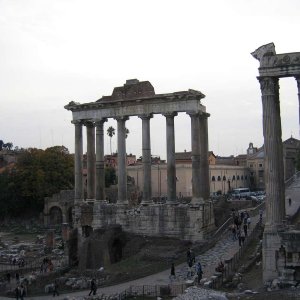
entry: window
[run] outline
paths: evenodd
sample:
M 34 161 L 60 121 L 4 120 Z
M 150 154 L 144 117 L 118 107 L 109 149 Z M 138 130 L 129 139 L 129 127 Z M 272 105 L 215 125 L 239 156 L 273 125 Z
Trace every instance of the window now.
M 240 180 L 240 178 L 238 174 L 237 176 L 237 180 Z
M 241 176 L 241 180 L 243 180 L 244 179 L 242 174 Z
M 215 181 L 215 176 L 212 176 L 212 181 Z
M 235 175 L 233 175 L 232 180 L 233 182 L 235 179 Z
M 221 177 L 219 175 L 217 179 L 219 181 L 221 181 Z
M 264 165 L 260 164 L 259 163 L 259 167 L 262 167 Z
M 247 180 L 247 175 L 245 175 L 245 180 Z
M 226 176 L 223 176 L 223 181 L 226 181 Z

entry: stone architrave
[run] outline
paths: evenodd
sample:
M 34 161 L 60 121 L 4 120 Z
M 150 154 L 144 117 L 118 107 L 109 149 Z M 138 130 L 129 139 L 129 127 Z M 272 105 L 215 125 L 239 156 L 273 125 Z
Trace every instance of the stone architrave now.
M 176 112 L 174 112 L 167 114 L 163 114 L 166 118 L 166 127 L 167 159 L 167 203 L 170 204 L 174 204 L 177 202 L 176 199 L 176 171 L 175 148 L 175 140 L 174 121 L 174 117 L 178 115 L 177 114 Z
M 95 198 L 95 126 L 94 122 L 90 121 L 86 121 L 85 124 L 87 131 L 87 200 L 94 200 Z
M 82 173 L 83 167 L 82 160 L 83 152 L 83 148 L 82 127 L 82 122 L 79 120 L 75 121 L 71 121 L 75 126 L 75 155 L 74 159 L 75 161 L 74 166 L 75 170 L 75 203 L 76 203 L 83 200 L 83 177 Z
M 105 200 L 105 179 L 104 160 L 104 133 L 103 128 L 104 124 L 107 120 L 107 118 L 102 118 L 104 119 L 95 122 L 96 128 L 96 200 Z
M 143 171 L 143 199 L 141 204 L 146 205 L 152 203 L 151 196 L 151 150 L 150 129 L 150 119 L 153 117 L 151 113 L 147 115 L 143 115 L 139 116 L 142 120 L 142 155 L 143 159 L 142 160 L 144 173 Z
M 126 131 L 125 122 L 130 118 L 126 117 L 118 117 L 117 119 L 116 117 L 117 123 L 117 131 L 118 137 L 117 135 L 118 143 L 118 197 L 117 204 L 121 205 L 128 204 L 127 195 L 127 182 L 126 161 Z
M 201 113 L 199 116 L 199 121 L 200 149 L 200 184 L 201 196 L 204 200 L 208 200 L 210 195 L 209 174 L 208 152 L 208 120 L 209 114 L 207 113 Z
M 266 225 L 265 230 L 274 231 L 282 224 L 285 217 L 285 192 L 283 166 L 283 154 L 281 132 L 280 104 L 279 101 L 279 89 L 278 78 L 274 77 L 258 77 L 261 87 L 263 111 L 263 127 L 265 159 L 264 157 L 265 172 L 269 175 L 265 177 L 267 201 L 266 204 Z

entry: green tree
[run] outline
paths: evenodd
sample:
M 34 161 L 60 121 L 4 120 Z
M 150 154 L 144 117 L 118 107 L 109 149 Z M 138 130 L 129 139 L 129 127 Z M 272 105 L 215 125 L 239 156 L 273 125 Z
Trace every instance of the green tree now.
M 0 215 L 5 215 L 6 213 L 10 215 L 18 215 L 23 212 L 29 211 L 34 212 L 41 212 L 43 208 L 44 197 L 51 196 L 63 189 L 72 189 L 74 184 L 74 160 L 73 155 L 69 154 L 68 149 L 63 146 L 56 146 L 42 150 L 34 148 L 30 148 L 23 151 L 18 157 L 17 163 L 13 169 L 0 174 Z
M 116 183 L 116 172 L 114 168 L 112 167 L 106 167 L 105 170 L 105 187 L 108 187 Z
M 110 138 L 110 152 L 112 156 L 112 151 L 111 140 L 112 138 L 115 134 L 115 128 L 111 126 L 107 129 L 107 134 Z

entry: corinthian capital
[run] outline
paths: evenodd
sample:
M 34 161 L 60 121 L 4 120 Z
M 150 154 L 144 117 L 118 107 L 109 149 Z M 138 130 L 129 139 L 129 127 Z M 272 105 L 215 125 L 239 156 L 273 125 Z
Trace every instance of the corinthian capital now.
M 277 94 L 279 90 L 278 78 L 276 77 L 258 77 L 262 94 L 262 95 L 271 94 Z

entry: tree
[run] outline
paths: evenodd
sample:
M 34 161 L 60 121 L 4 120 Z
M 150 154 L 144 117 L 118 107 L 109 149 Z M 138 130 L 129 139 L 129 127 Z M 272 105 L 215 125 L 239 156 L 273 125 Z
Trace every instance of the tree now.
M 110 138 L 110 150 L 112 156 L 112 150 L 111 141 L 112 137 L 115 135 L 115 128 L 111 126 L 107 129 L 107 134 Z
M 44 204 L 44 197 L 51 196 L 63 189 L 72 189 L 74 185 L 74 159 L 73 155 L 69 154 L 68 149 L 62 146 L 56 146 L 43 150 L 32 148 L 27 149 L 21 152 L 13 169 L 7 170 L 0 175 L 0 216 L 10 215 L 15 216 L 28 212 L 41 212 Z

